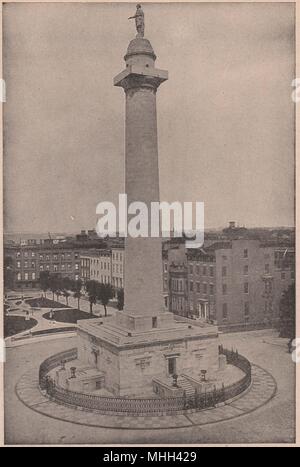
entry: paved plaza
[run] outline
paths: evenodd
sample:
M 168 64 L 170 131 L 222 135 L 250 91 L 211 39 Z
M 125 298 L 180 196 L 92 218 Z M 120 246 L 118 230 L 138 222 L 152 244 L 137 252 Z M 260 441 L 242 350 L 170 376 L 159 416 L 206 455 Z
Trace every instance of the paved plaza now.
M 36 370 L 40 362 L 52 354 L 76 346 L 76 337 L 64 338 L 43 342 L 8 349 L 5 376 L 5 420 L 7 444 L 58 444 L 62 443 L 67 444 L 158 443 L 230 443 L 253 442 L 294 442 L 294 366 L 285 344 L 285 340 L 278 341 L 276 331 L 269 330 L 220 335 L 220 341 L 228 348 L 235 347 L 255 365 L 253 383 L 249 392 L 229 405 L 201 412 L 183 415 L 159 417 L 116 417 L 73 410 L 56 404 L 45 399 L 36 389 Z M 277 384 L 275 388 L 274 379 Z

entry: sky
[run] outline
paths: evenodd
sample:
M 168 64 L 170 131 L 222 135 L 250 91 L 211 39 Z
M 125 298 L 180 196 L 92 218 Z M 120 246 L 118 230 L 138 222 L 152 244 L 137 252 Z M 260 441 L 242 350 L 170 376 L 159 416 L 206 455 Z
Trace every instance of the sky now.
M 169 80 L 160 86 L 157 94 L 160 194 L 163 201 L 203 201 L 205 205 L 205 228 L 223 227 L 232 219 L 245 226 L 294 226 L 294 106 L 291 97 L 294 74 L 294 5 L 290 3 L 185 3 L 147 3 L 142 6 L 145 14 L 145 37 L 149 39 L 157 56 L 156 67 L 169 71 Z M 121 3 L 100 4 L 11 3 L 3 6 L 3 52 L 6 101 L 4 108 L 4 224 L 6 232 L 72 232 L 96 226 L 96 205 L 101 201 L 117 201 L 118 194 L 124 192 L 124 94 L 122 89 L 112 86 L 113 78 L 125 68 L 123 59 L 129 42 L 136 34 L 134 23 L 126 19 L 135 13 L 135 4 Z

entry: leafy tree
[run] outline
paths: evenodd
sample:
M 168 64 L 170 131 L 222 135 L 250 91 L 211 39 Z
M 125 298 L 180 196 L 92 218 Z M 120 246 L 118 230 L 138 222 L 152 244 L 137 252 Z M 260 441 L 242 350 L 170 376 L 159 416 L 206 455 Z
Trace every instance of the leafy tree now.
M 42 271 L 40 274 L 40 280 L 39 278 L 40 284 L 40 286 L 44 293 L 45 297 L 47 296 L 46 293 L 50 288 L 50 276 L 49 271 Z
M 295 338 L 295 284 L 289 286 L 287 290 L 283 292 L 282 297 L 280 301 L 280 316 L 279 327 L 280 337 L 284 337 Z
M 90 306 L 90 313 L 93 314 L 93 305 L 96 304 L 99 287 L 100 283 L 94 280 L 89 280 L 88 282 L 87 280 L 85 287 L 88 294 Z
M 82 295 L 81 291 L 82 287 L 82 282 L 80 279 L 78 280 L 73 281 L 72 286 L 73 287 L 72 289 L 74 293 L 73 292 L 73 296 L 78 302 L 78 308 L 80 311 L 80 299 Z
M 9 256 L 5 256 L 4 261 L 4 287 L 9 289 L 13 289 L 14 287 L 14 278 L 13 265 L 13 261 L 11 257 Z
M 106 318 L 107 316 L 107 306 L 109 302 L 109 300 L 113 298 L 114 294 L 114 292 L 113 287 L 109 284 L 104 284 L 100 283 L 98 288 L 97 291 L 97 297 L 98 299 L 104 307 L 105 315 Z
M 122 288 L 118 290 L 117 295 L 117 307 L 119 311 L 123 310 L 124 306 L 124 289 Z
M 68 277 L 63 277 L 61 280 L 62 295 L 65 297 L 67 306 L 68 306 L 68 299 L 70 295 L 69 289 L 70 291 L 72 284 L 72 283 L 71 279 Z
M 57 283 L 56 276 L 50 274 L 49 277 L 49 288 L 52 293 L 52 298 L 54 302 L 54 295 L 57 289 Z
M 68 307 L 69 302 L 68 304 L 68 299 L 70 295 L 70 294 L 67 290 L 63 290 L 63 291 L 62 293 L 66 300 L 66 304 Z

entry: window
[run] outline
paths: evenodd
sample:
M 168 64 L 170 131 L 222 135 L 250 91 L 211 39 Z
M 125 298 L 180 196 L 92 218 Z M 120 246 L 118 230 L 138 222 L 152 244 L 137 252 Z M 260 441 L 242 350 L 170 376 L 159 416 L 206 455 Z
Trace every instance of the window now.
M 248 316 L 249 314 L 249 304 L 250 303 L 246 302 L 244 304 L 244 312 L 245 316 Z
M 281 272 L 281 279 L 284 280 L 286 276 L 285 273 L 286 272 Z
M 40 255 L 40 259 L 42 262 L 44 258 L 43 255 Z
M 249 291 L 249 286 L 248 282 L 245 282 L 244 285 L 244 293 L 247 293 L 248 295 Z
M 35 280 L 36 279 L 36 275 L 35 272 L 32 272 L 32 280 Z
M 190 274 L 193 274 L 193 266 L 194 265 L 190 264 L 189 269 Z
M 248 265 L 245 265 L 244 268 L 244 275 L 248 275 L 248 271 L 249 271 Z
M 212 284 L 210 284 L 210 295 L 213 295 L 214 293 L 214 285 Z
M 196 274 L 199 275 L 200 275 L 200 266 L 198 265 L 196 265 Z
M 209 271 L 210 273 L 210 277 L 213 277 L 214 273 L 214 269 L 213 266 L 210 266 Z
M 190 282 L 190 291 L 193 292 L 193 282 Z
M 205 277 L 207 273 L 207 269 L 205 264 L 203 267 L 203 274 Z
M 21 265 L 20 261 L 17 261 L 17 268 L 20 268 L 21 266 Z
M 79 258 L 79 254 L 77 253 L 76 252 L 74 256 L 76 260 L 77 259 Z
M 62 264 L 61 267 L 62 270 L 65 270 L 65 264 Z
M 164 263 L 164 272 L 167 272 L 168 271 L 168 267 L 167 263 Z
M 43 265 L 40 265 L 40 271 L 43 271 L 44 269 Z
M 35 252 L 32 252 L 31 255 L 34 259 L 35 256 Z
M 222 291 L 223 295 L 226 295 L 227 293 L 227 284 L 223 284 L 222 287 Z
M 57 260 L 57 254 L 54 254 L 53 257 L 54 260 Z
M 157 328 L 157 317 L 152 317 L 152 328 Z
M 203 294 L 207 294 L 207 283 L 203 283 Z
M 77 274 L 75 274 L 75 279 L 76 281 L 79 280 L 79 275 Z
M 75 265 L 75 270 L 78 270 L 79 269 L 79 265 L 77 262 Z
M 35 266 L 35 262 L 31 262 L 31 266 L 34 270 Z
M 24 257 L 27 258 L 28 256 L 28 252 L 24 252 Z
M 248 249 L 244 249 L 244 258 L 248 258 Z
M 228 317 L 227 303 L 223 303 L 222 308 L 222 315 L 223 319 L 227 319 Z
M 20 257 L 21 255 L 20 251 L 19 253 L 18 251 L 16 254 L 16 257 Z
M 270 272 L 270 268 L 269 264 L 265 264 L 265 273 L 269 273 Z
M 24 268 L 28 268 L 28 263 L 26 260 L 24 263 Z
M 56 264 L 54 264 L 53 269 L 55 272 L 58 271 L 58 265 Z
M 222 275 L 224 278 L 227 274 L 227 268 L 228 267 L 224 266 L 222 268 Z
M 27 280 L 28 280 L 28 273 L 26 272 L 24 276 L 24 279 Z
M 200 293 L 200 284 L 198 281 L 196 285 L 197 289 L 197 292 Z
M 222 255 L 222 259 L 225 260 L 227 260 L 227 256 L 226 255 Z
M 21 279 L 21 274 L 19 271 L 17 274 L 17 280 L 20 281 Z
M 46 261 L 49 261 L 50 260 L 50 256 L 48 255 L 46 255 Z

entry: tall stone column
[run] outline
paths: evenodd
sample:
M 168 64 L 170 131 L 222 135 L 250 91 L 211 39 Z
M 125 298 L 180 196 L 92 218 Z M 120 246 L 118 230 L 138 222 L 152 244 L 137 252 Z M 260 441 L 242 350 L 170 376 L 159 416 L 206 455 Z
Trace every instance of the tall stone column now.
M 148 208 L 148 223 L 150 232 L 150 216 L 151 202 L 159 200 L 159 180 L 157 134 L 156 99 L 156 93 L 159 85 L 169 77 L 166 71 L 159 70 L 154 67 L 156 57 L 150 43 L 147 39 L 139 37 L 130 42 L 125 59 L 126 69 L 115 78 L 114 85 L 123 87 L 126 95 L 125 140 L 125 191 L 127 195 L 128 204 L 138 201 L 144 202 Z M 141 237 L 134 238 L 127 236 L 125 243 L 125 308 L 124 313 L 134 317 L 155 317 L 164 310 L 163 298 L 161 238 Z

